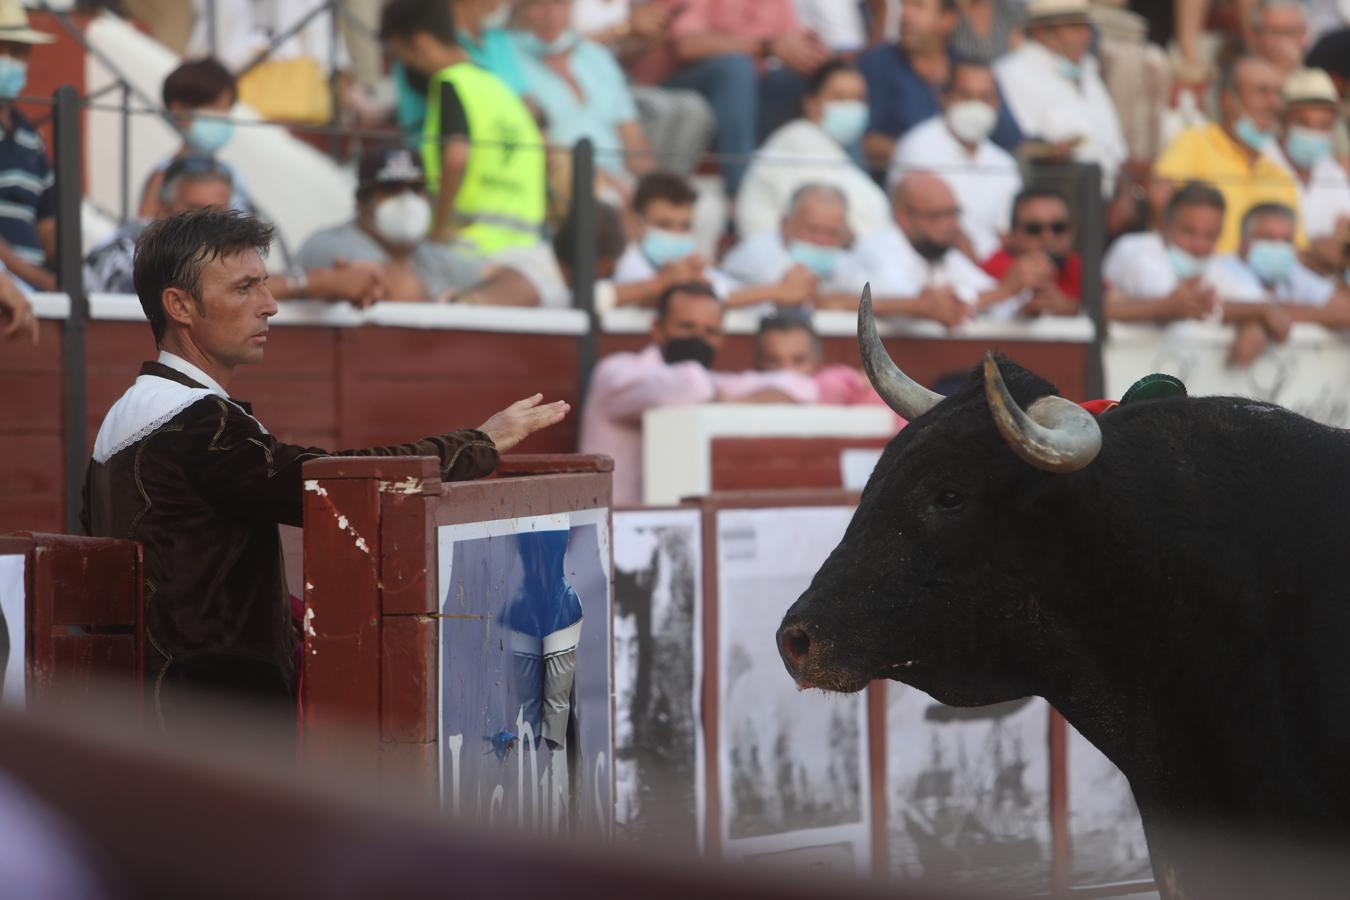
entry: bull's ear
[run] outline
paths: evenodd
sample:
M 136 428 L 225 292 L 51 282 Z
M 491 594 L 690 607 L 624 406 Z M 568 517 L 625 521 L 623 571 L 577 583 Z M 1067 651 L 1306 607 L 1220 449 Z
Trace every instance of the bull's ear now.
M 1024 412 L 1013 399 L 1003 379 L 994 354 L 990 351 L 984 360 L 984 382 L 986 399 L 1000 434 L 1019 458 L 1040 469 L 1056 473 L 1067 473 L 1082 469 L 1093 461 L 1101 450 L 1102 438 L 1100 428 L 1094 416 L 1078 405 L 1057 395 L 1039 398 Z
M 912 380 L 894 363 L 882 343 L 875 323 L 869 282 L 864 286 L 859 305 L 858 332 L 860 352 L 864 368 L 873 387 L 890 408 L 907 421 L 912 421 L 931 409 L 944 399 L 943 395 L 930 391 Z

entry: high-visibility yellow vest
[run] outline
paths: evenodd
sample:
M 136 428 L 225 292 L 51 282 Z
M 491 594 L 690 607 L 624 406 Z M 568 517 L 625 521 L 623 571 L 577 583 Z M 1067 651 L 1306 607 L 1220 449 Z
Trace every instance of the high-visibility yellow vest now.
M 546 210 L 546 181 L 544 141 L 534 119 L 522 100 L 494 75 L 466 61 L 442 69 L 430 81 L 423 151 L 429 186 L 433 194 L 439 192 L 442 171 L 441 108 L 440 100 L 441 84 L 452 84 L 465 111 L 470 149 L 467 168 L 455 202 L 455 214 L 460 223 L 457 237 L 473 245 L 480 254 L 490 255 L 506 248 L 536 244 L 543 235 Z

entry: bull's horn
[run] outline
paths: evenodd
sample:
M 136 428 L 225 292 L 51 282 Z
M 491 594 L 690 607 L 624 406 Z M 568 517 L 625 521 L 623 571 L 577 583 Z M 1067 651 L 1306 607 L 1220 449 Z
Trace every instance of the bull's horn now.
M 873 387 L 890 408 L 907 421 L 916 419 L 944 399 L 943 395 L 930 391 L 908 377 L 891 359 L 880 339 L 873 314 L 870 287 L 869 283 L 864 286 L 860 302 L 858 324 L 858 338 L 863 365 Z
M 1091 413 L 1067 399 L 1057 396 L 1046 396 L 1037 400 L 1024 412 L 1010 395 L 992 351 L 985 356 L 984 377 L 986 399 L 1000 434 L 1018 457 L 1033 466 L 1053 473 L 1067 473 L 1082 469 L 1092 462 L 1101 449 L 1102 437 L 1098 423 Z

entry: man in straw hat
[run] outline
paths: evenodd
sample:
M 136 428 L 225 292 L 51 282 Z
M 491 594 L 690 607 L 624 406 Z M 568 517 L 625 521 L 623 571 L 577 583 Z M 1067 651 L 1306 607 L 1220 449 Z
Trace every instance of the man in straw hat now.
M 1102 169 L 1104 194 L 1111 197 L 1119 168 L 1129 154 L 1115 105 L 1102 79 L 1097 59 L 1090 52 L 1093 37 L 1088 0 L 1030 0 L 1027 6 L 1026 42 L 995 64 L 995 73 L 1003 94 L 1022 130 L 1030 137 L 1050 143 L 1059 155 L 1084 163 L 1097 163 Z
M 1309 241 L 1305 261 L 1324 274 L 1339 272 L 1348 264 L 1344 257 L 1345 245 L 1350 236 L 1350 178 L 1333 154 L 1333 135 L 1338 119 L 1338 95 L 1330 76 L 1321 69 L 1296 69 L 1286 78 L 1283 89 L 1284 110 L 1280 140 L 1269 145 L 1268 155 L 1293 175 L 1297 186 L 1304 229 Z
M 55 221 L 56 205 L 55 180 L 42 139 L 30 122 L 13 105 L 14 99 L 24 93 L 30 56 L 34 46 L 52 43 L 55 37 L 30 28 L 26 12 L 18 0 L 0 0 L 0 186 L 0 262 L 20 279 L 38 290 L 55 290 L 56 278 L 47 266 L 55 257 Z

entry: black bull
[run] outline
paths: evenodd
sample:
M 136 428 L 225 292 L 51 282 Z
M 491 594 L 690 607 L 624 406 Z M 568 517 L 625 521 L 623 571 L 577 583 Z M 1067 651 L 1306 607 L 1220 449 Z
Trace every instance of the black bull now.
M 907 379 L 880 347 L 865 292 L 859 328 L 865 366 L 882 396 L 911 423 L 885 449 L 844 537 L 780 625 L 777 639 L 788 672 L 804 687 L 856 692 L 873 679 L 901 680 L 950 705 L 984 705 L 1037 694 L 1045 698 L 1126 774 L 1141 812 L 1160 889 L 1169 897 L 1350 895 L 1350 881 L 1339 849 L 1350 846 L 1350 435 L 1275 406 L 1238 398 L 1180 398 L 1120 406 L 1094 420 L 1033 374 L 991 356 L 955 395 L 944 400 Z

